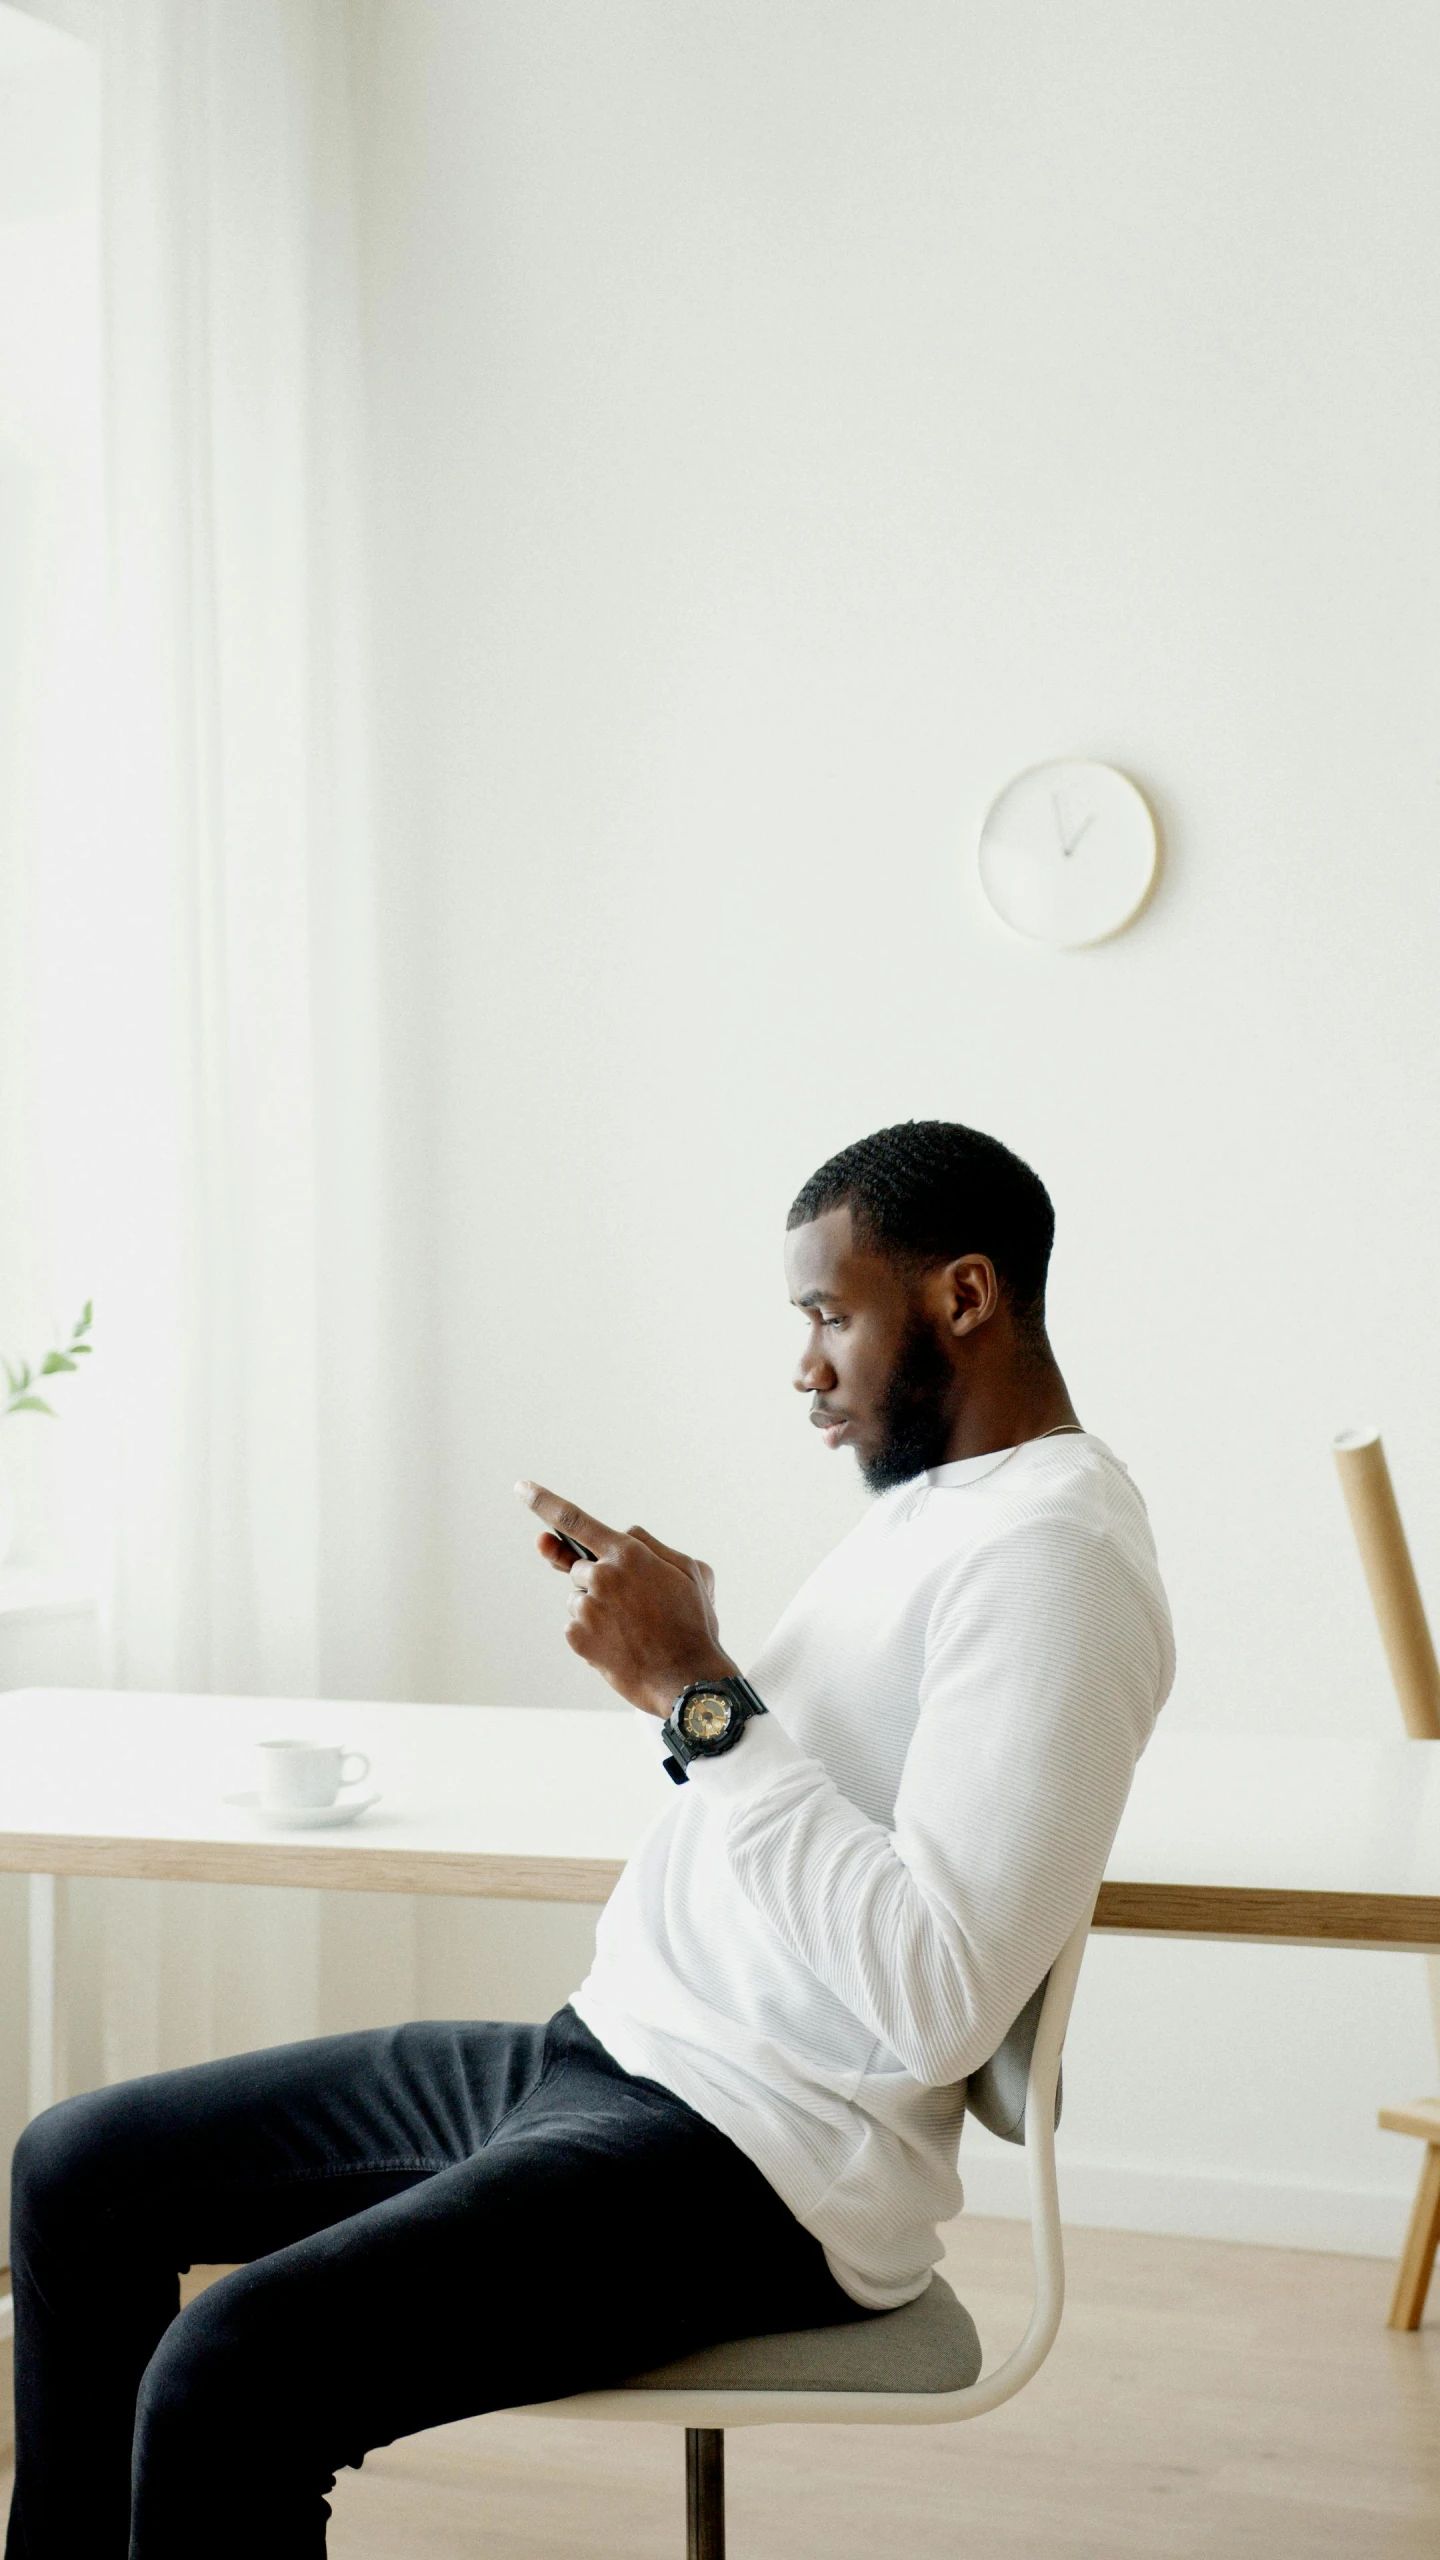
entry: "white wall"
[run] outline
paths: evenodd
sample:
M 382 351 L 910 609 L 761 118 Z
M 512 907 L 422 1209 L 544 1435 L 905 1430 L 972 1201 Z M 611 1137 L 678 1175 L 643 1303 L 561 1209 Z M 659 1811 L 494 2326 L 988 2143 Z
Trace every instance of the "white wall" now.
M 1035 1161 L 1060 1212 L 1052 1330 L 1083 1416 L 1125 1454 L 1150 1499 L 1180 1628 L 1174 1723 L 1390 1733 L 1397 1724 L 1326 1452 L 1337 1425 L 1380 1418 L 1420 1559 L 1440 1556 L 1435 1111 L 1440 895 L 1435 803 L 1440 410 L 1440 23 L 1423 0 L 734 0 L 718 11 L 661 0 L 371 0 L 366 98 L 385 781 L 401 1090 L 412 1136 L 417 1331 L 432 1353 L 419 1414 L 414 1680 L 436 1697 L 588 1697 L 508 1490 L 523 1469 L 714 1558 L 729 1638 L 743 1654 L 860 1500 L 846 1459 L 827 1463 L 792 1396 L 778 1237 L 793 1189 L 835 1145 L 906 1114 L 971 1118 Z M 1436 2077 L 1418 1961 L 1109 1943 L 1095 1950 L 1072 2045 L 1069 2150 L 1095 2216 L 1382 2249 L 1397 2235 L 1415 2156 L 1373 2130 L 1374 2107 Z M 1140 926 L 1110 948 L 1053 958 L 1009 939 L 980 903 L 972 847 L 988 797 L 1026 762 L 1067 753 L 1115 760 L 1149 791 L 1165 829 L 1165 881 Z M 977 2156 L 976 2195 L 1005 2190 Z

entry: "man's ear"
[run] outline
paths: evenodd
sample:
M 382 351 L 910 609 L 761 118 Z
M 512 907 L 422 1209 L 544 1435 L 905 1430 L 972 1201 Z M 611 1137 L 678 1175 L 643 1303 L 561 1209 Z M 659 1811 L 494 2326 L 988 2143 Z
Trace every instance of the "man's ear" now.
M 981 1254 L 966 1254 L 947 1265 L 942 1275 L 945 1303 L 945 1317 L 951 1332 L 957 1336 L 969 1335 L 992 1318 L 1000 1305 L 1001 1291 L 995 1268 L 989 1257 Z

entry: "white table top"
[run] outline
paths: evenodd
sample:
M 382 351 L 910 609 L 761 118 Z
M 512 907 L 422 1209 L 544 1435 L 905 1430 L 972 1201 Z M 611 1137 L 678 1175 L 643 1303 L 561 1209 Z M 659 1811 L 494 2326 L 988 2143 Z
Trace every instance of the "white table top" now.
M 625 1708 L 547 1710 L 29 1690 L 0 1695 L 0 1867 L 35 1869 L 41 1841 L 54 1872 L 165 1875 L 600 1901 L 670 1790 L 653 1729 Z M 348 1828 L 296 1832 L 271 1828 L 226 1799 L 256 1786 L 255 1743 L 285 1737 L 335 1742 L 370 1754 L 373 1774 L 354 1794 L 380 1793 L 380 1801 Z
M 1161 1726 L 1143 1757 L 1107 1868 L 1095 1925 L 1176 1933 L 1420 1947 L 1440 1945 L 1440 1742 L 1166 1731 Z
M 33 1690 L 0 1695 L 0 1869 L 602 1901 L 648 1823 L 670 1799 L 653 1725 L 625 1710 L 397 1705 Z M 1122 1929 L 1398 1946 L 1440 1946 L 1440 1744 L 1163 1731 L 1146 1751 L 1109 1866 L 1096 1925 Z M 279 1833 L 224 1800 L 255 1782 L 253 1744 L 283 1735 L 339 1742 L 370 1753 L 381 1801 L 350 1828 Z

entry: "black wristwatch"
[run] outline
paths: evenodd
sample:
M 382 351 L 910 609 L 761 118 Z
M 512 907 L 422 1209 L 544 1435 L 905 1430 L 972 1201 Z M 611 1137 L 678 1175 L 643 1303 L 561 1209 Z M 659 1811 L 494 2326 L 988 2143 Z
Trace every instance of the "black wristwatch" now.
M 662 1729 L 662 1738 L 671 1748 L 662 1766 L 676 1785 L 686 1783 L 688 1763 L 693 1759 L 719 1756 L 735 1746 L 749 1720 L 768 1711 L 744 1677 L 738 1676 L 694 1683 L 684 1688 Z

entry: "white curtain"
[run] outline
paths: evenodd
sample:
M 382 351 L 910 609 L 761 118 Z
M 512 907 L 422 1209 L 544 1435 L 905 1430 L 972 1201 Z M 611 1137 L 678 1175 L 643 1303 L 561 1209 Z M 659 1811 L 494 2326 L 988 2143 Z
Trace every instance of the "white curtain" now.
M 386 1695 L 396 1674 L 387 1510 L 383 1119 L 375 915 L 365 763 L 362 389 L 348 0 L 106 0 L 102 49 L 104 306 L 115 687 L 101 887 L 88 920 L 87 1045 L 93 1126 L 90 1217 L 103 1326 L 93 1379 L 110 1397 L 115 1461 L 111 1644 L 117 1685 L 293 1695 Z M 310 1896 L 88 1887 L 84 1924 L 102 1939 L 101 2062 L 106 2077 L 315 2025 L 322 1963 L 320 1911 Z
M 111 1296 L 130 1379 L 115 1620 L 116 1673 L 127 1684 L 312 1693 L 334 1666 L 336 1577 L 327 1541 L 371 1544 L 341 1588 L 383 1602 L 383 1541 L 344 1491 L 374 1463 L 379 1391 L 379 1092 L 372 887 L 365 809 L 360 361 L 347 0 L 111 0 L 105 17 L 103 210 L 110 500 L 119 692 L 113 850 L 126 964 L 113 1233 L 127 1238 Z

